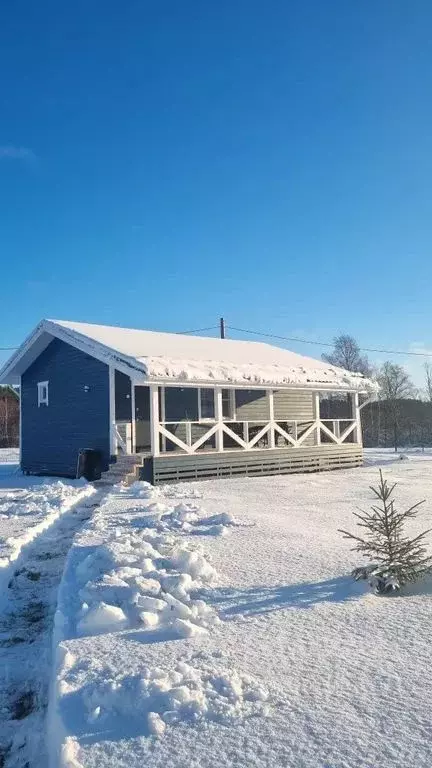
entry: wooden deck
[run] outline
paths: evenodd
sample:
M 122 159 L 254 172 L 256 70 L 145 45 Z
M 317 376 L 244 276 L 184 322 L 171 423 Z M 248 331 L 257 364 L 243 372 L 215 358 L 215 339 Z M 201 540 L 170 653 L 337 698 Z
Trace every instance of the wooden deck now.
M 223 477 L 273 475 L 304 472 L 315 472 L 360 466 L 363 462 L 363 453 L 361 444 L 346 443 L 340 445 L 328 444 L 312 447 L 273 449 L 242 451 L 229 451 L 221 453 L 206 453 L 187 455 L 179 453 L 144 459 L 143 466 L 139 468 L 139 477 L 155 484 L 167 483 Z

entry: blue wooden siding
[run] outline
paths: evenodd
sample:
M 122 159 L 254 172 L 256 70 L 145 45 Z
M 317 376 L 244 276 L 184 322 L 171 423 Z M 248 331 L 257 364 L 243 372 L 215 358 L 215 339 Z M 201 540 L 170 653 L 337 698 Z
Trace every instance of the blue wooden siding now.
M 91 448 L 101 450 L 104 457 L 104 469 L 108 469 L 110 452 L 109 429 L 109 371 L 108 366 L 58 339 L 54 339 L 22 376 L 21 396 L 22 400 L 22 470 L 34 473 L 75 476 L 78 454 L 81 449 Z M 41 381 L 49 381 L 49 405 L 38 406 L 37 383 Z

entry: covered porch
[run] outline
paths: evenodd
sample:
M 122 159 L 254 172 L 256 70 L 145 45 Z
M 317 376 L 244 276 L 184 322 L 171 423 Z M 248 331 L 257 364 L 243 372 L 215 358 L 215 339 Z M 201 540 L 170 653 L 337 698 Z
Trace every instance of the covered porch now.
M 119 371 L 113 370 L 110 374 L 110 434 L 112 455 L 144 453 L 156 458 L 210 455 L 238 452 L 253 453 L 276 450 L 291 452 L 301 448 L 302 453 L 328 446 L 356 446 L 362 448 L 359 392 L 345 389 L 339 392 L 338 408 L 332 409 L 331 405 L 335 390 L 294 387 L 263 388 L 256 386 L 198 386 L 189 383 L 175 384 L 139 383 Z

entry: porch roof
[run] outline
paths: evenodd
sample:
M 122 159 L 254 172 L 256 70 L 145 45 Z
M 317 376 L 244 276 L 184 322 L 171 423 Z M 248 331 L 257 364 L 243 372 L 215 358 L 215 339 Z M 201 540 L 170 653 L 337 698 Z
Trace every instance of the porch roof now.
M 0 372 L 0 382 L 17 383 L 20 376 L 53 338 L 59 338 L 92 356 L 116 367 L 132 376 L 137 383 L 156 382 L 169 384 L 210 385 L 222 384 L 226 386 L 299 388 L 369 392 L 376 390 L 376 384 L 362 376 L 311 358 L 262 342 L 222 339 L 131 329 L 58 320 L 43 320 L 23 343 Z

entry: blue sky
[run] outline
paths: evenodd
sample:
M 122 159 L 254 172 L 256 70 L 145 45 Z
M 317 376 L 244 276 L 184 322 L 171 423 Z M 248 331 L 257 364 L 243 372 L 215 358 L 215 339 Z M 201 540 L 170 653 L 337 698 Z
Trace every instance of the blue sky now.
M 0 64 L 2 73 L 0 139 L 1 346 L 16 345 L 43 316 L 178 331 L 214 325 L 221 314 L 233 325 L 322 341 L 341 331 L 351 332 L 364 345 L 396 348 L 432 347 L 431 314 L 432 100 L 431 2 L 376 0 L 357 3 L 340 0 L 278 0 L 268 3 L 252 0 L 87 2 L 19 1 L 3 4 L 0 14 Z M 321 348 L 292 344 L 294 350 L 319 356 Z M 418 375 L 422 360 L 398 359 Z

